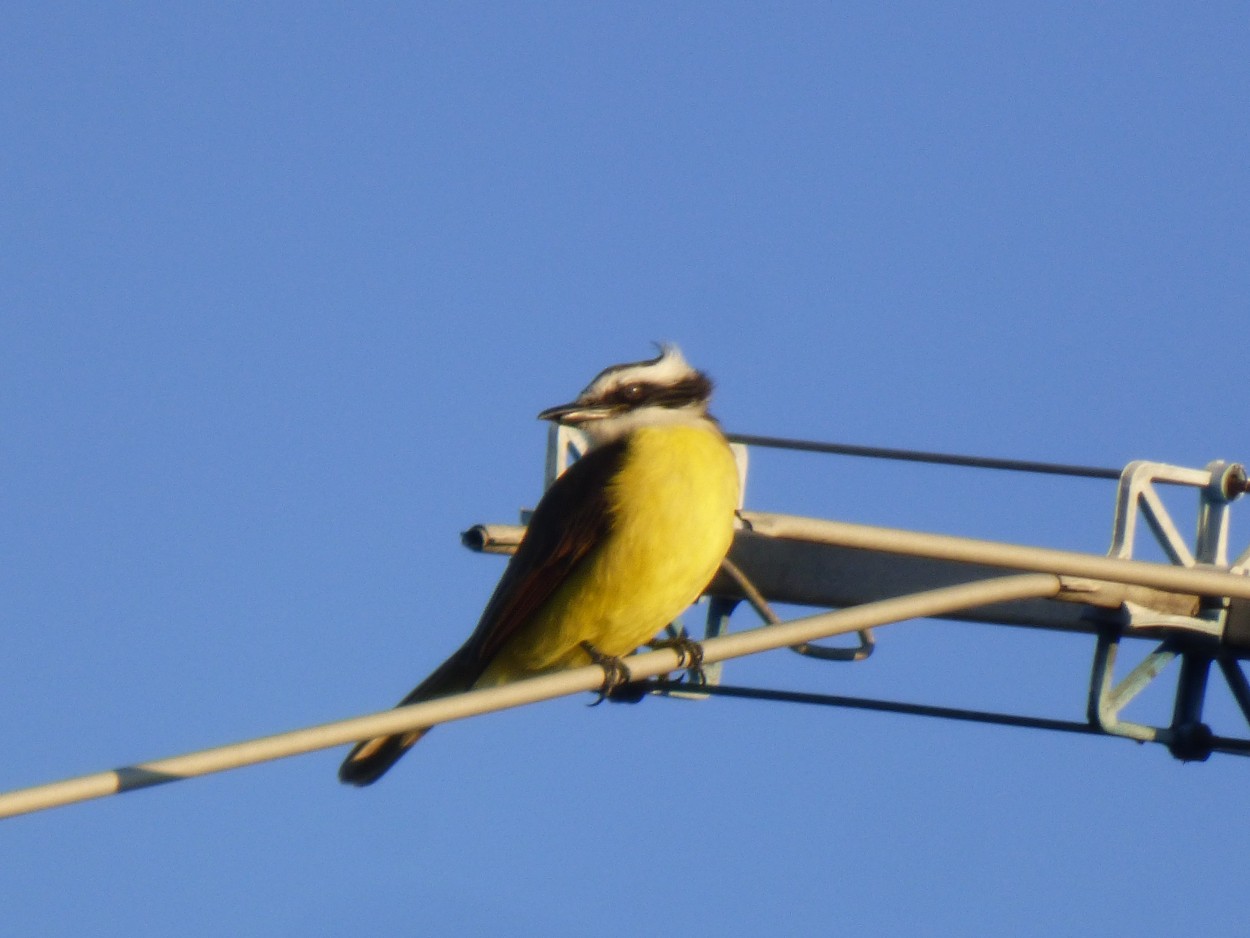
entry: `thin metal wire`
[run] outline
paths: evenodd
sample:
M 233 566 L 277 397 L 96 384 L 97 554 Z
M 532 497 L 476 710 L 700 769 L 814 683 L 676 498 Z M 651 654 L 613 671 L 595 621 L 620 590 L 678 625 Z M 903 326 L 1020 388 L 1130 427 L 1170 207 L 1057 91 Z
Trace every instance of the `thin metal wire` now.
M 897 701 L 806 692 L 799 692 L 719 684 L 709 685 L 661 680 L 655 682 L 655 690 L 665 697 L 672 691 L 687 695 L 703 695 L 827 706 L 948 719 L 970 722 L 1101 736 L 1114 736 L 1087 722 L 1027 716 L 969 709 L 916 704 Z M 1213 751 L 1250 757 L 1250 740 L 1217 736 L 1211 739 Z
M 791 650 L 809 657 L 823 660 L 860 661 L 870 656 L 876 646 L 871 630 L 862 630 L 858 633 L 859 647 L 842 647 L 830 648 L 810 642 L 792 646 Z M 772 609 L 767 600 L 737 565 L 728 556 L 722 559 L 721 568 L 735 583 L 747 601 L 765 623 L 772 625 L 780 624 L 781 620 Z
M 705 685 L 668 681 L 657 681 L 656 690 L 665 694 L 671 690 L 691 694 L 695 693 L 747 699 L 808 704 L 942 718 L 1028 728 L 1034 728 L 1097 735 L 1104 735 L 1100 729 L 1086 722 L 1034 717 L 968 709 L 918 704 L 870 698 L 728 685 Z
M 1005 459 L 904 449 L 821 442 L 736 433 L 726 435 L 731 442 L 760 447 L 947 465 L 1077 477 L 1118 480 L 1122 474 L 1120 469 L 1024 460 Z

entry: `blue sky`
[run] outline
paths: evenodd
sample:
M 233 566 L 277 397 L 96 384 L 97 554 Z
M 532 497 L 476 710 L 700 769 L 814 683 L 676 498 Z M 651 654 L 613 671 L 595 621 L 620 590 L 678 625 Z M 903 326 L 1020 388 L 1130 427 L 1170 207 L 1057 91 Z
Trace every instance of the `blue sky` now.
M 1191 465 L 1248 457 L 1240 367 L 1249 296 L 1250 14 L 1242 4 L 547 5 L 41 4 L 6 10 L 0 35 L 0 519 L 0 748 L 0 788 L 9 789 L 366 712 L 396 701 L 470 631 L 502 564 L 462 550 L 457 532 L 477 521 L 510 522 L 539 496 L 545 435 L 534 414 L 578 391 L 604 364 L 648 356 L 652 340 L 674 340 L 719 382 L 715 411 L 732 431 L 1114 466 L 1142 457 Z M 1035 935 L 1230 933 L 1242 927 L 1245 761 L 1226 756 L 1193 766 L 1127 743 L 852 712 L 727 701 L 588 708 L 569 699 L 440 729 L 373 790 L 340 788 L 333 751 L 2 822 L 0 906 L 14 935 L 636 934 L 641 927 L 724 934 Z M 748 487 L 749 507 L 1101 552 L 1110 538 L 1112 486 L 758 453 Z M 733 681 L 1081 717 L 1092 640 L 980 626 L 910 622 L 880 630 L 876 655 L 857 666 L 813 662 L 782 652 L 729 668 Z M 1226 699 L 1213 696 L 1212 718 L 1243 734 Z M 1246 547 L 1245 508 L 1236 505 L 1232 543 Z

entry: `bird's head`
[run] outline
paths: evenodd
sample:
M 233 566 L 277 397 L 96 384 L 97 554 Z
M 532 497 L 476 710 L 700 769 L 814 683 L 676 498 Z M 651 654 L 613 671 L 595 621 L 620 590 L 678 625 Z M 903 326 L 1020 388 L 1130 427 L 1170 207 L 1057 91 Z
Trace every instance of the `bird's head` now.
M 538 418 L 580 428 L 596 446 L 622 436 L 641 426 L 669 423 L 692 422 L 707 418 L 707 406 L 714 386 L 708 376 L 689 365 L 675 345 L 660 345 L 660 354 L 654 359 L 610 366 L 595 377 L 574 401 L 544 410 Z

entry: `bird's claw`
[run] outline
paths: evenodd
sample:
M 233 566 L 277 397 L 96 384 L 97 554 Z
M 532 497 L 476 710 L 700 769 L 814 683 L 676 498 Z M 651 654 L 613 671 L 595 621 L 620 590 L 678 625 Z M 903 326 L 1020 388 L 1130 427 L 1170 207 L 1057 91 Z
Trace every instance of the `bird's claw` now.
M 692 684 L 706 684 L 706 675 L 703 668 L 704 652 L 702 644 L 692 639 L 684 633 L 673 638 L 663 639 L 652 642 L 649 647 L 656 650 L 667 648 L 675 651 L 678 656 L 678 667 L 686 671 Z
M 618 692 L 633 683 L 632 673 L 619 657 L 604 655 L 588 641 L 582 641 L 581 646 L 592 662 L 600 667 L 604 673 L 604 680 L 598 691 L 598 697 L 589 706 L 596 706 L 606 699 L 630 700 L 628 693 L 617 696 Z M 628 702 L 635 702 L 641 699 L 641 693 Z

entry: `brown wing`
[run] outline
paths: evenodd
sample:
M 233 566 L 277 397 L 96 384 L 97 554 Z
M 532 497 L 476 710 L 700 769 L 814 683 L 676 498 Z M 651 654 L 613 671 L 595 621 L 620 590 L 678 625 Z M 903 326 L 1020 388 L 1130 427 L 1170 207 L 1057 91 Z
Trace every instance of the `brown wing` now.
M 626 448 L 623 442 L 599 447 L 577 461 L 551 486 L 535 510 L 527 532 L 499 582 L 475 630 L 466 643 L 402 701 L 402 705 L 469 690 L 499 651 L 595 547 L 612 523 L 604 484 L 620 466 Z M 340 768 L 339 778 L 353 785 L 371 785 L 429 730 L 420 730 L 364 741 L 354 747 Z
M 567 469 L 546 492 L 533 513 L 527 531 L 488 602 L 477 627 L 456 657 L 463 656 L 482 673 L 497 653 L 517 633 L 603 538 L 612 523 L 606 485 L 622 463 L 627 443 L 618 440 L 592 450 Z

